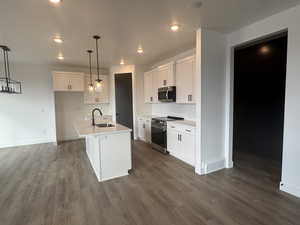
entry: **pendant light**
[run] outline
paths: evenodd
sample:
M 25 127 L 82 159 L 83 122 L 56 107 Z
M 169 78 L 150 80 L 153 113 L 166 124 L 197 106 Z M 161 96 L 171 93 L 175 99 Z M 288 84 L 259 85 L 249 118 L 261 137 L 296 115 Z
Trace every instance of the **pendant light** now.
M 21 82 L 17 81 L 11 79 L 10 72 L 9 62 L 8 57 L 8 52 L 11 50 L 6 46 L 0 45 L 0 47 L 3 51 L 4 63 L 3 61 L 4 67 L 4 77 L 0 77 L 0 93 L 16 94 L 20 94 L 22 93 Z
M 89 62 L 90 76 L 90 82 L 88 86 L 89 87 L 89 91 L 93 91 L 94 90 L 92 78 L 92 74 L 91 59 L 91 55 L 93 51 L 91 50 L 87 50 L 89 57 Z
M 96 43 L 96 51 L 97 67 L 97 73 L 96 86 L 97 88 L 101 88 L 102 86 L 102 80 L 100 78 L 99 63 L 99 52 L 98 41 L 100 38 L 100 36 L 96 35 L 94 35 L 93 38 L 95 39 Z

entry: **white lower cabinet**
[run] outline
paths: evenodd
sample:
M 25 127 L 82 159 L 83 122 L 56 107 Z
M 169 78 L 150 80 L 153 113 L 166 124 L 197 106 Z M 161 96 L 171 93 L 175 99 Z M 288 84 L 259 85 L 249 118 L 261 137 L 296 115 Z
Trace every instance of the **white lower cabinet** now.
M 151 143 L 151 118 L 147 117 L 138 117 L 138 139 L 139 139 L 146 142 Z
M 86 136 L 86 149 L 89 160 L 95 173 L 97 177 L 99 182 L 123 176 L 128 175 L 128 170 L 132 169 L 131 146 L 131 135 L 129 130 L 128 132 L 116 133 L 109 134 L 105 135 L 90 135 Z
M 145 141 L 146 136 L 145 131 L 145 129 L 144 118 L 140 117 L 138 119 L 138 139 L 144 141 Z
M 191 126 L 183 125 L 179 125 L 175 123 L 168 123 L 167 134 L 167 148 L 170 154 L 179 159 L 193 166 L 195 165 L 195 128 Z
M 145 118 L 145 136 L 146 142 L 151 143 L 151 118 Z

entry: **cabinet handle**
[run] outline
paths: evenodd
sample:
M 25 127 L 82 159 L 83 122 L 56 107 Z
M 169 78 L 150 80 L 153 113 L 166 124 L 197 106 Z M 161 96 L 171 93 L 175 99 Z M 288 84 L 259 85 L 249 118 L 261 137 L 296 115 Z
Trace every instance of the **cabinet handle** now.
M 171 128 L 176 128 L 173 126 L 171 126 Z
M 188 95 L 188 101 L 192 101 L 192 95 Z
M 163 85 L 166 86 L 167 84 L 167 80 L 163 80 Z
M 178 134 L 178 141 L 182 142 L 181 141 L 181 134 Z
M 72 85 L 69 85 L 70 89 L 69 87 L 70 91 L 72 89 Z
M 153 97 L 150 97 L 150 101 L 153 102 Z
M 180 140 L 179 137 L 179 133 L 177 136 L 178 142 Z
M 143 124 L 143 128 L 145 129 L 145 124 Z
M 186 130 L 187 132 L 191 132 L 191 130 L 187 129 Z

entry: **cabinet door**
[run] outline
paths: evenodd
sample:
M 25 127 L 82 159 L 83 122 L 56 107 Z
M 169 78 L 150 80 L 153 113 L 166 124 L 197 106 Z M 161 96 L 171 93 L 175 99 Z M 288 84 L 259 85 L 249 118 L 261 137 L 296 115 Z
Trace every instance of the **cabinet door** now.
M 100 159 L 101 177 L 102 181 L 110 179 L 121 176 L 127 175 L 129 170 L 132 168 L 131 163 L 131 136 L 129 131 L 128 133 L 124 133 L 102 136 L 100 140 L 100 152 L 101 150 Z
M 151 95 L 153 96 L 153 100 L 152 103 L 159 103 L 158 98 L 158 92 L 159 84 L 159 80 L 158 76 L 159 76 L 158 70 L 153 70 L 152 73 L 152 88 L 151 93 L 152 93 Z
M 69 91 L 70 83 L 69 85 L 69 80 L 67 75 L 61 72 L 53 72 L 53 87 L 54 91 Z
M 148 117 L 145 121 L 145 138 L 146 142 L 151 143 L 151 119 L 149 118 Z
M 189 164 L 193 166 L 195 165 L 195 137 L 194 135 L 187 132 L 182 132 L 181 135 L 181 139 L 180 137 L 182 149 L 182 160 Z
M 176 102 L 179 103 L 194 103 L 195 95 L 194 97 L 195 77 L 195 57 L 193 56 L 188 58 L 181 60 L 176 63 L 176 84 L 177 90 L 176 88 L 177 94 L 177 98 Z
M 138 135 L 139 139 L 145 141 L 145 126 L 144 119 L 142 118 L 138 118 Z
M 70 86 L 69 87 L 70 91 L 74 91 L 83 92 L 84 90 L 84 74 L 78 73 L 73 73 L 68 75 L 69 79 Z
M 173 129 L 168 128 L 167 133 L 167 149 L 170 153 L 172 155 L 176 157 L 178 157 L 178 156 L 180 152 L 179 140 L 179 136 L 178 131 L 177 131 Z
M 152 103 L 153 101 L 153 79 L 152 74 L 154 73 L 150 72 L 146 72 L 144 75 L 144 102 L 147 103 Z
M 171 86 L 168 83 L 168 79 L 169 67 L 167 66 L 163 66 L 159 67 L 157 71 L 158 75 L 156 76 L 158 76 L 157 81 L 158 88 L 169 86 Z
M 189 96 L 188 98 L 188 102 L 191 103 L 196 103 L 195 99 L 196 99 L 196 72 L 196 56 L 193 56 L 191 64 L 192 69 L 192 73 L 191 75 L 192 77 L 191 81 L 192 79 L 192 84 L 191 88 L 192 87 L 190 95 L 191 95 L 191 99 Z

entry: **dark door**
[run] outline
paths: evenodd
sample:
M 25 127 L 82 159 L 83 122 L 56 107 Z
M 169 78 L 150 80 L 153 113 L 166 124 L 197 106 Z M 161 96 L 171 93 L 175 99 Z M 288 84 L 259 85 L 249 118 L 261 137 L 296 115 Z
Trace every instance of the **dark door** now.
M 285 89 L 287 54 L 287 33 L 272 38 L 247 47 L 239 48 L 235 50 L 234 61 L 234 116 L 233 143 L 234 151 L 249 153 L 253 153 L 257 156 L 265 158 L 269 160 L 275 160 L 280 163 L 282 159 L 283 134 L 284 116 Z
M 130 73 L 126 73 L 124 74 L 115 74 L 115 86 L 116 108 L 116 122 L 127 127 L 133 129 L 133 110 L 132 89 L 132 74 Z

